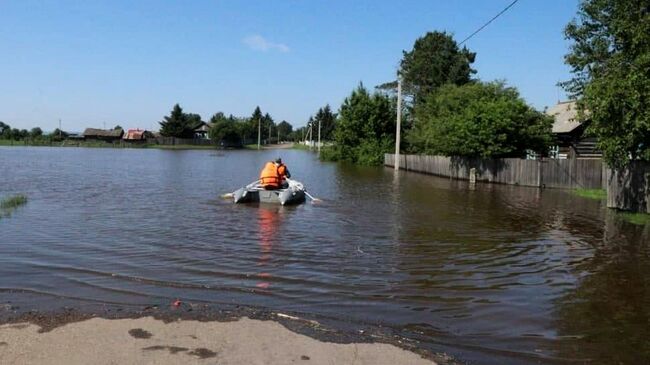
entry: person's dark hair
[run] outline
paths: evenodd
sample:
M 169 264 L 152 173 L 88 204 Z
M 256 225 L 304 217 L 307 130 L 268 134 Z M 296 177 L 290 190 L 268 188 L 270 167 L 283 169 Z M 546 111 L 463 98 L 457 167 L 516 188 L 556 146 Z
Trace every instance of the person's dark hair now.
M 276 163 L 281 164 L 282 163 L 282 159 L 278 157 L 275 161 Z

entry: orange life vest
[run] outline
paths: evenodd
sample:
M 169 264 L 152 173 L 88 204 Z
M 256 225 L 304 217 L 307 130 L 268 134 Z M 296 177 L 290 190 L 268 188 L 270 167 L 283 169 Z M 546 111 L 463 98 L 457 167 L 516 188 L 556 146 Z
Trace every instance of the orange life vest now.
M 276 166 L 274 162 L 267 162 L 260 174 L 261 185 L 265 187 L 275 187 L 277 188 L 281 186 L 285 168 L 284 169 L 284 165 Z M 282 173 L 280 170 L 283 169 Z

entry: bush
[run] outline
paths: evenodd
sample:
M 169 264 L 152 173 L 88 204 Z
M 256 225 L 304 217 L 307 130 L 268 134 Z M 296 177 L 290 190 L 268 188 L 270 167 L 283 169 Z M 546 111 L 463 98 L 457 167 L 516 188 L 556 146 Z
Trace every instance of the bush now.
M 552 119 L 529 107 L 514 88 L 507 87 L 501 82 L 482 83 L 478 82 L 461 86 L 446 85 L 427 97 L 424 102 L 416 107 L 413 128 L 406 133 L 406 138 L 410 146 L 411 152 L 425 154 L 490 158 L 495 157 L 523 157 L 528 149 L 545 153 L 551 141 L 551 133 Z

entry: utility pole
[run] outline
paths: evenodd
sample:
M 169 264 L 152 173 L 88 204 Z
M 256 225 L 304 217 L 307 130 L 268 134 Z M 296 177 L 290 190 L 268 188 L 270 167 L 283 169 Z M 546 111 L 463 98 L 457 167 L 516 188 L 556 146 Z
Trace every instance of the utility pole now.
M 261 147 L 261 118 L 258 118 L 258 138 L 257 149 L 259 150 Z
M 398 79 L 397 102 L 397 110 L 396 131 L 395 154 L 395 158 L 394 165 L 395 171 L 399 171 L 400 159 L 400 141 L 401 119 L 401 78 L 398 74 Z
M 318 154 L 320 157 L 321 147 L 321 120 L 319 117 L 318 132 Z

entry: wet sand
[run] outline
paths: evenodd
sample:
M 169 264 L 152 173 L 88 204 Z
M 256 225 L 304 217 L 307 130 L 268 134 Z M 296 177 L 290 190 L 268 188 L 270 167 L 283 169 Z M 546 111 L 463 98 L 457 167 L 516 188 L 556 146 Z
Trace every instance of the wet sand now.
M 149 317 L 118 319 L 93 318 L 67 324 L 44 331 L 38 325 L 27 323 L 10 323 L 0 326 L 0 364 L 169 364 L 173 363 L 194 364 L 411 364 L 436 364 L 419 355 L 390 344 L 378 343 L 354 343 L 340 344 L 320 341 L 291 331 L 279 323 L 245 318 L 229 322 L 182 320 L 169 322 Z

